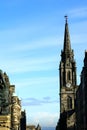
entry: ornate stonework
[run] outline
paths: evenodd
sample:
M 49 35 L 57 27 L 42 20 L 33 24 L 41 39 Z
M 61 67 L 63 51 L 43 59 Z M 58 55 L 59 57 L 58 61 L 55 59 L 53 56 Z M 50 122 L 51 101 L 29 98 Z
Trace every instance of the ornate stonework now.
M 19 98 L 16 96 L 12 96 L 12 105 L 11 109 L 12 107 L 11 112 L 11 114 L 12 118 L 11 116 L 12 120 L 12 128 L 14 128 L 14 130 L 18 130 L 20 127 L 21 111 L 21 104 Z
M 8 115 L 1 115 L 0 118 L 0 130 L 10 130 L 11 126 L 11 115 L 10 114 Z

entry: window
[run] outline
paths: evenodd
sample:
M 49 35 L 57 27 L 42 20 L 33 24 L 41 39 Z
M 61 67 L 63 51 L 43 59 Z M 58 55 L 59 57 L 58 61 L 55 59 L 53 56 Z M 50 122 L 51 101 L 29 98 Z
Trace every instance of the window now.
M 72 109 L 72 98 L 69 96 L 68 95 L 67 101 L 67 105 L 68 109 Z
M 67 73 L 67 80 L 71 80 L 71 75 L 69 70 Z

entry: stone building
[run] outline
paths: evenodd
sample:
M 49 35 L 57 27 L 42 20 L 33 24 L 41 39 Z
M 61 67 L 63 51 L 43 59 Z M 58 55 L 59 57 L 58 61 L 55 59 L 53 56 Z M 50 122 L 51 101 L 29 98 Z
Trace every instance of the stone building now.
M 26 130 L 36 130 L 36 126 L 34 125 L 28 125 L 27 127 L 26 125 Z
M 68 27 L 67 16 L 65 16 L 66 20 L 65 19 L 65 24 L 64 41 L 63 50 L 61 52 L 61 59 L 59 67 L 59 71 L 60 83 L 60 118 L 56 127 L 56 130 L 74 130 L 75 128 L 76 121 L 75 119 L 76 115 L 75 110 L 75 106 L 76 92 L 77 88 L 76 71 L 76 63 L 74 59 L 74 52 L 71 47 L 69 31 Z
M 37 127 L 34 125 L 32 125 L 26 126 L 26 114 L 25 110 L 23 111 L 22 112 L 21 101 L 18 96 L 15 95 L 15 85 L 11 85 L 9 79 L 8 75 L 1 70 L 0 71 L 0 130 L 41 130 L 40 124 L 39 126 L 38 124 Z
M 13 94 L 15 91 L 15 86 L 10 84 L 9 78 L 6 73 L 3 73 L 1 69 L 0 72 L 0 130 L 22 130 L 21 128 L 23 128 L 23 130 L 27 130 L 26 129 L 26 119 L 24 124 L 23 127 L 22 126 L 21 120 L 24 118 L 26 118 L 26 114 L 25 117 L 23 117 L 21 109 L 21 102 L 18 97 L 19 96 L 14 96 L 14 94 Z
M 15 95 L 15 85 L 11 85 L 9 79 L 8 75 L 1 70 L 0 71 L 0 130 L 41 130 L 40 124 L 39 126 L 38 124 L 37 127 L 34 125 L 32 125 L 26 126 L 26 114 L 25 110 L 23 111 L 22 112 L 21 101 L 18 96 Z
M 19 130 L 20 126 L 21 112 L 21 103 L 18 97 L 19 96 L 12 96 L 12 100 L 11 113 L 11 124 L 13 129 L 15 130 Z
M 41 126 L 38 124 L 37 126 L 33 125 L 30 125 L 26 126 L 26 130 L 41 130 Z
M 81 81 L 78 89 L 76 93 L 76 130 L 87 130 L 87 51 L 85 51 L 84 65 L 81 73 Z
M 0 130 L 9 130 L 11 127 L 11 97 L 14 91 L 14 85 L 10 85 L 9 79 L 6 73 L 3 73 L 1 69 L 0 71 Z
M 87 51 L 85 51 L 85 55 L 83 68 L 82 69 L 80 79 L 81 77 L 79 86 L 78 84 L 77 86 L 76 73 L 76 63 L 74 59 L 74 52 L 71 48 L 69 32 L 67 20 L 67 15 L 66 17 L 65 28 L 64 39 L 64 43 L 63 50 L 61 52 L 61 59 L 59 67 L 60 86 L 60 117 L 56 127 L 56 130 L 87 130 Z

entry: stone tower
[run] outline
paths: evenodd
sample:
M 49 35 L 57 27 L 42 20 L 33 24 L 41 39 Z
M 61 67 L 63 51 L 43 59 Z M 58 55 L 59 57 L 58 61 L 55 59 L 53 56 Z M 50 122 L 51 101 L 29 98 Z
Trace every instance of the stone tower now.
M 64 39 L 64 43 L 63 50 L 61 52 L 61 59 L 59 67 L 59 71 L 60 83 L 60 119 L 58 125 L 60 126 L 57 126 L 59 130 L 63 129 L 70 130 L 74 130 L 75 122 L 75 99 L 76 83 L 76 63 L 74 59 L 74 53 L 72 49 L 71 50 L 71 46 L 69 32 L 67 18 L 67 16 L 65 16 L 65 26 Z

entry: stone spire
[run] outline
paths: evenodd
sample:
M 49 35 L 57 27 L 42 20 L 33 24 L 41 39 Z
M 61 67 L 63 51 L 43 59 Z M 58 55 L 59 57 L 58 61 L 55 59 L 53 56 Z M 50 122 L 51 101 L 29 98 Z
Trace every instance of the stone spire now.
M 67 19 L 69 17 L 65 16 L 65 27 L 64 40 L 64 52 L 68 52 L 71 51 L 71 47 L 70 40 L 69 32 Z
M 67 17 L 66 15 L 65 18 L 65 28 L 64 37 L 64 41 L 63 50 L 61 52 L 61 59 L 59 68 L 60 70 L 60 86 L 66 86 L 66 84 L 68 81 L 72 83 L 72 85 L 76 85 L 76 63 L 74 59 L 74 52 L 72 48 L 71 47 L 70 39 L 68 26 Z
M 61 53 L 61 57 L 62 61 L 61 59 L 62 62 L 66 62 L 67 60 L 68 59 L 73 61 L 74 60 L 74 56 L 73 51 L 71 48 L 70 37 L 69 32 L 67 19 L 68 19 L 66 15 L 65 18 L 65 27 L 64 38 L 64 42 L 63 49 Z

